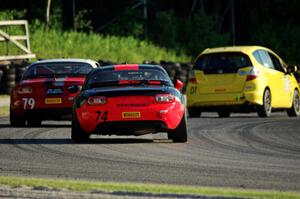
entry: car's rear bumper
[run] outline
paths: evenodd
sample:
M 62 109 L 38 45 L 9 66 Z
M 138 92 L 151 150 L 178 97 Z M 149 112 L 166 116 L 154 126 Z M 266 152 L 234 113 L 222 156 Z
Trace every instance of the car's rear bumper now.
M 168 130 L 167 124 L 165 122 L 161 121 L 117 121 L 113 122 L 105 122 L 98 124 L 94 133 L 104 135 L 140 135 L 159 132 L 163 132 Z
M 100 129 L 103 133 L 103 129 L 108 130 L 107 126 L 111 127 L 111 129 L 114 129 L 114 124 L 118 126 L 117 130 L 119 130 L 122 132 L 138 130 L 147 129 L 151 129 L 156 131 L 162 129 L 175 129 L 179 124 L 184 114 L 185 110 L 185 106 L 178 101 L 174 102 L 169 104 L 161 104 L 151 105 L 147 107 L 142 107 L 130 108 L 124 107 L 98 106 L 83 105 L 82 107 L 76 109 L 76 113 L 79 123 L 81 127 L 85 132 L 92 133 L 96 133 Z M 125 113 L 137 113 L 141 116 L 138 117 L 126 118 L 122 115 Z M 122 128 L 118 128 L 120 123 Z M 125 128 L 122 127 L 125 123 Z M 125 129 L 125 131 L 121 130 Z
M 262 103 L 262 95 L 258 92 L 246 92 L 242 93 L 223 93 L 203 94 L 197 95 L 197 97 L 192 97 L 189 99 L 188 97 L 187 106 L 188 107 L 203 107 L 224 106 L 241 106 L 245 104 L 261 105 Z

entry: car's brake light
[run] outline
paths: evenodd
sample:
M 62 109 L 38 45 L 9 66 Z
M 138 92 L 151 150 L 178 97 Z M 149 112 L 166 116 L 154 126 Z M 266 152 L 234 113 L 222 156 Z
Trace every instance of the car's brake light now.
M 120 79 L 119 84 L 139 84 L 142 82 L 139 80 L 121 80 Z
M 155 99 L 157 103 L 170 103 L 174 102 L 175 98 L 175 96 L 171 94 L 159 94 L 157 95 L 156 95 Z
M 18 90 L 18 94 L 28 94 L 32 93 L 32 88 L 30 87 L 20 87 Z
M 189 83 L 197 84 L 197 79 L 194 77 L 189 79 Z
M 106 104 L 107 100 L 105 96 L 91 96 L 93 97 L 89 97 L 87 101 L 89 105 L 102 105 Z
M 197 84 L 197 80 L 195 74 L 195 72 L 193 71 L 191 71 L 189 79 L 189 83 L 196 84 Z
M 153 85 L 160 85 L 161 83 L 161 81 L 157 80 L 148 80 L 148 84 Z
M 246 81 L 249 81 L 255 79 L 259 76 L 260 71 L 259 70 L 255 68 L 251 68 L 246 78 Z

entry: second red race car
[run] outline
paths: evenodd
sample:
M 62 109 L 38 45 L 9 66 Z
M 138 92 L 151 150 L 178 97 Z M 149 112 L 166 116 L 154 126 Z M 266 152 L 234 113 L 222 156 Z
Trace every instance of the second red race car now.
M 66 120 L 71 119 L 71 111 L 74 98 L 78 93 L 78 87 L 82 87 L 86 76 L 93 68 L 96 68 L 100 65 L 96 62 L 91 60 L 77 59 L 52 59 L 48 60 L 38 61 L 30 65 L 24 73 L 21 80 L 11 92 L 10 109 L 10 124 L 13 126 L 22 126 L 26 124 L 30 126 L 37 126 L 41 124 L 42 120 Z
M 96 69 L 88 75 L 84 85 L 80 93 L 75 99 L 73 108 L 71 137 L 75 142 L 79 142 L 88 140 L 91 134 L 110 135 L 141 135 L 153 133 L 164 132 L 168 133 L 168 138 L 173 140 L 173 142 L 187 142 L 187 132 L 184 95 L 180 91 L 183 84 L 178 79 L 174 86 L 167 73 L 161 66 L 153 65 L 126 65 L 114 65 Z

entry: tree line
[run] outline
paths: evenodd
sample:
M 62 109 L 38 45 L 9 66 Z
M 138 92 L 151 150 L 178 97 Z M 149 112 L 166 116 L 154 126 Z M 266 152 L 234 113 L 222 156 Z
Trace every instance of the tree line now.
M 211 47 L 233 45 L 260 45 L 268 47 L 275 51 L 290 63 L 300 63 L 300 18 L 299 14 L 300 5 L 300 1 L 296 0 L 187 0 L 129 0 L 127 1 L 121 0 L 24 0 L 20 1 L 16 0 L 7 0 L 1 2 L 0 11 L 7 10 L 16 12 L 15 15 L 20 12 L 34 25 L 45 24 L 49 27 L 64 30 L 72 30 L 84 32 L 96 32 L 100 34 L 107 35 L 131 36 L 141 39 L 146 39 L 150 42 L 154 43 L 171 50 L 175 50 L 179 53 L 185 53 L 194 57 L 200 52 L 206 48 Z M 49 14 L 47 22 L 47 8 L 49 8 Z M 145 17 L 145 7 L 147 16 Z

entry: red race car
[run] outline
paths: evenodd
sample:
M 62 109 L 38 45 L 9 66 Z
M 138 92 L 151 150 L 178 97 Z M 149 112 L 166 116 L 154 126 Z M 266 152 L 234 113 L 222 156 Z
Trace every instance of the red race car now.
M 79 95 L 75 98 L 73 107 L 71 137 L 76 142 L 87 141 L 91 134 L 108 135 L 141 135 L 153 133 L 164 132 L 168 132 L 168 138 L 173 140 L 173 142 L 187 142 L 187 133 L 184 96 L 180 91 L 183 84 L 181 81 L 177 80 L 174 86 L 167 73 L 161 66 L 153 65 L 115 65 L 96 69 L 88 75 L 86 80 Z
M 86 76 L 93 68 L 96 68 L 100 65 L 96 62 L 91 60 L 77 59 L 54 59 L 48 60 L 38 61 L 30 65 L 24 73 L 21 80 L 11 92 L 10 103 L 10 122 L 11 126 L 24 126 L 27 120 L 27 125 L 32 126 L 37 126 L 41 124 L 42 120 L 61 120 L 70 119 L 73 101 L 75 96 L 78 94 L 78 87 L 82 86 Z

